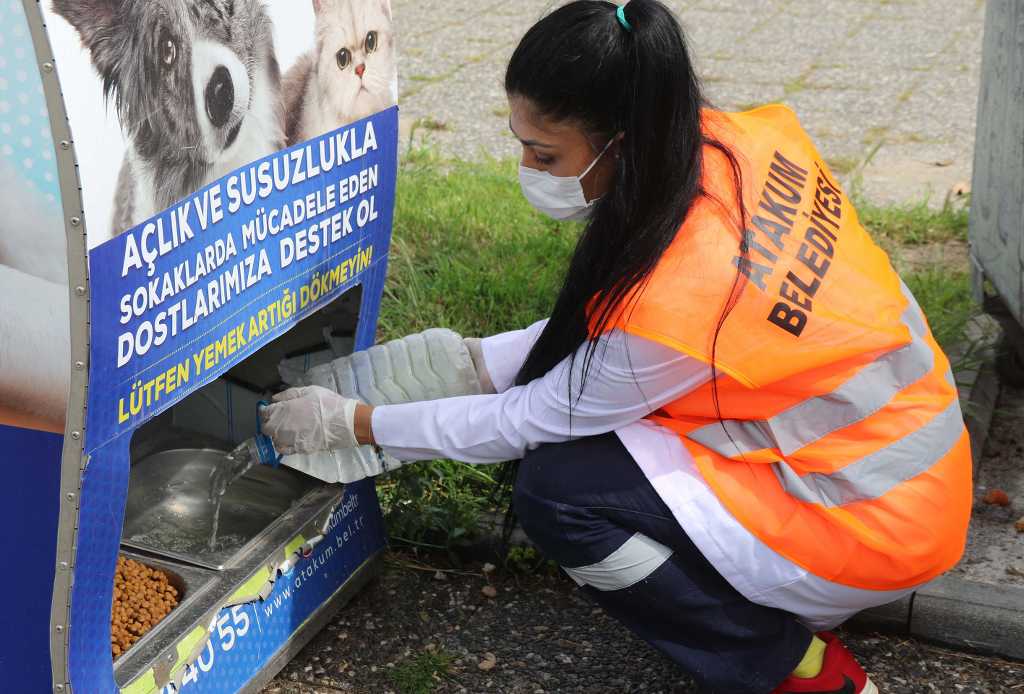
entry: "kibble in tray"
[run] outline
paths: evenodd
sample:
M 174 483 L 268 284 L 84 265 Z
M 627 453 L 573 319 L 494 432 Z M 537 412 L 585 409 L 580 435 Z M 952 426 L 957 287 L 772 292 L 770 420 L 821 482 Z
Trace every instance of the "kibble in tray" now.
M 178 604 L 178 591 L 169 581 L 169 576 L 165 572 L 119 555 L 115 575 L 111 621 L 111 653 L 115 659 L 125 652 L 173 610 Z

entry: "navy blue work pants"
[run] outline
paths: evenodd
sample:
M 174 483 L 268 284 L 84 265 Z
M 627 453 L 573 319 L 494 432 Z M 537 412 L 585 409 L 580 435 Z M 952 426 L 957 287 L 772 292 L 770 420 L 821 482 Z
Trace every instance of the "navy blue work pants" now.
M 768 694 L 793 670 L 808 649 L 812 634 L 789 613 L 752 603 L 735 590 L 711 565 L 685 533 L 616 435 L 611 434 L 542 446 L 528 453 L 520 465 L 514 495 L 515 509 L 525 532 L 547 557 L 564 567 L 583 567 L 582 574 L 598 570 L 600 589 L 585 584 L 585 590 L 603 609 L 652 646 L 663 652 L 708 690 L 722 694 Z M 623 564 L 623 586 L 608 586 L 616 580 L 616 566 Z M 652 546 L 663 546 L 650 557 L 642 556 Z M 624 551 L 638 556 L 622 557 Z

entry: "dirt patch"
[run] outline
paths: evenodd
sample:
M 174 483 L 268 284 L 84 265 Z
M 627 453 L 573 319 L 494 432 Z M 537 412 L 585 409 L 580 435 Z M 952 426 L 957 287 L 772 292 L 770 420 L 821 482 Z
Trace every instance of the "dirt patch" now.
M 964 272 L 968 270 L 968 244 L 961 240 L 950 240 L 946 241 L 915 245 L 895 246 L 887 249 L 894 266 L 900 273 L 912 273 L 937 268 L 943 268 L 955 271 Z
M 975 477 L 974 505 L 966 552 L 960 563 L 951 573 L 970 580 L 1007 585 L 1024 586 L 1024 533 L 1018 531 L 1015 525 L 1024 515 L 1024 390 L 1011 388 L 1004 383 L 982 459 L 976 464 Z

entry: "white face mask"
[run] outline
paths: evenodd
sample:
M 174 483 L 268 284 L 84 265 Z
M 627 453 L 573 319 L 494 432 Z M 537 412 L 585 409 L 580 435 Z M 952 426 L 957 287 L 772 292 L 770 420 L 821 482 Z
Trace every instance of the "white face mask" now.
M 613 142 L 614 137 L 605 146 L 593 161 L 579 176 L 561 177 L 555 176 L 547 172 L 529 168 L 520 164 L 519 175 L 522 191 L 528 202 L 538 210 L 557 220 L 582 220 L 588 218 L 597 199 L 587 202 L 581 181 L 597 163 Z

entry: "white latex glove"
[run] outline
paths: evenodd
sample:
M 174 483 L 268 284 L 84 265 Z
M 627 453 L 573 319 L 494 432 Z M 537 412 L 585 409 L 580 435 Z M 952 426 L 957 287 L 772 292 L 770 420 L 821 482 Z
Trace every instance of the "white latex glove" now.
M 275 447 L 284 457 L 282 464 L 305 473 L 329 483 L 350 483 L 382 474 L 401 466 L 401 462 L 385 454 L 377 447 L 358 445 L 354 431 L 354 415 L 358 400 L 344 397 L 319 385 L 289 389 L 275 396 L 272 404 L 261 409 L 263 431 L 274 441 Z
M 353 448 L 358 446 L 354 430 L 354 416 L 358 400 L 344 397 L 326 388 L 318 386 L 307 386 L 287 390 L 274 396 L 272 404 L 259 410 L 264 433 L 271 437 L 278 452 L 283 455 Z

